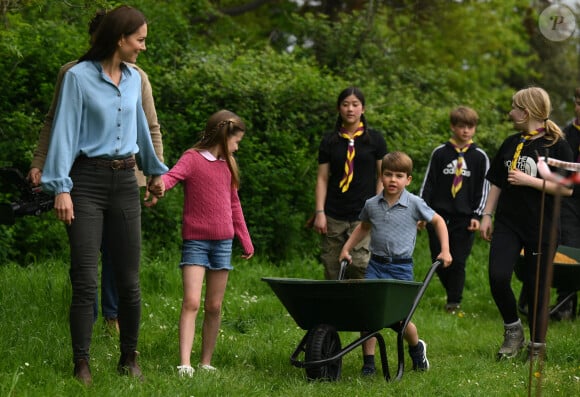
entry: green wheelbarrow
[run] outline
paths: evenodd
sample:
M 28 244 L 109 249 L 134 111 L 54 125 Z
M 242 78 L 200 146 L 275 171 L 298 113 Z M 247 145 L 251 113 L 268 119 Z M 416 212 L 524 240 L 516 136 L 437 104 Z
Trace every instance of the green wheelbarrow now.
M 342 357 L 364 343 L 368 339 L 376 337 L 379 348 L 383 375 L 386 381 L 391 380 L 385 343 L 380 331 L 385 328 L 391 328 L 397 332 L 398 367 L 396 380 L 401 380 L 404 370 L 404 332 L 438 266 L 442 263 L 438 259 L 431 266 L 423 282 L 392 280 L 385 279 L 379 280 L 341 280 L 319 280 L 288 278 L 261 278 L 268 284 L 299 327 L 307 331 L 290 358 L 291 364 L 296 367 L 305 369 L 308 380 L 323 380 L 334 381 L 340 378 L 342 367 Z M 364 332 L 361 336 L 343 348 L 338 331 L 353 332 Z M 344 270 L 347 262 L 343 262 L 340 267 Z
M 580 248 L 577 248 L 563 245 L 559 245 L 556 250 L 553 262 L 551 287 L 556 288 L 567 293 L 558 303 L 549 309 L 549 314 L 552 315 L 556 313 L 565 305 L 575 297 L 580 288 Z M 525 272 L 524 254 L 522 250 L 520 257 L 515 266 L 514 272 L 519 281 L 523 281 Z M 522 290 L 518 303 L 519 310 L 522 311 L 521 307 L 525 305 L 525 297 Z M 576 314 L 576 305 L 573 305 L 573 313 Z M 527 312 L 522 313 L 527 315 Z

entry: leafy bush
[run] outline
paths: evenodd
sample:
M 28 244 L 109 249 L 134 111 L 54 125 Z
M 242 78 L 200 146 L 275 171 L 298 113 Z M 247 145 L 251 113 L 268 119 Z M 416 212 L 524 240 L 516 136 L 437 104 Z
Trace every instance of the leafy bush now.
M 26 174 L 28 170 L 43 119 L 52 97 L 57 72 L 64 59 L 68 61 L 78 56 L 78 48 L 87 44 L 86 32 L 79 33 L 74 26 L 49 19 L 39 19 L 33 24 L 27 23 L 21 14 L 9 14 L 5 16 L 8 29 L 0 29 L 0 51 L 3 55 L 0 59 L 0 73 L 4 76 L 0 99 L 0 163 L 4 166 L 14 167 Z M 11 260 L 25 266 L 41 258 L 53 257 L 62 258 L 67 257 L 68 241 L 64 228 L 61 223 L 55 221 L 53 213 L 35 217 L 19 218 L 14 226 L 0 225 L 0 264 Z M 0 193 L 0 202 L 11 202 L 14 192 L 6 191 Z
M 433 147 L 449 138 L 448 113 L 454 106 L 467 105 L 479 111 L 480 119 L 476 140 L 491 157 L 512 127 L 505 121 L 513 92 L 525 85 L 537 84 L 560 90 L 570 83 L 554 77 L 572 75 L 566 72 L 575 62 L 567 44 L 546 49 L 529 23 L 536 16 L 528 1 L 453 2 L 434 0 L 417 7 L 417 1 L 369 2 L 362 11 L 342 14 L 338 10 L 352 10 L 346 3 L 333 4 L 327 16 L 321 7 L 312 4 L 302 7 L 291 1 L 271 2 L 241 16 L 229 17 L 219 12 L 222 2 L 202 0 L 151 1 L 136 0 L 132 5 L 143 11 L 149 22 L 148 51 L 139 57 L 139 63 L 148 73 L 152 83 L 164 139 L 166 161 L 170 166 L 194 141 L 211 113 L 226 107 L 242 116 L 249 129 L 237 155 L 242 173 L 241 201 L 258 253 L 280 262 L 296 254 L 312 256 L 317 250 L 317 237 L 302 227 L 313 209 L 318 145 L 323 133 L 335 124 L 335 97 L 345 86 L 359 85 L 367 97 L 367 117 L 371 126 L 385 133 L 389 150 L 405 150 L 415 161 L 414 181 L 409 190 L 417 192 Z M 97 8 L 118 6 L 119 2 L 103 0 L 78 2 L 30 0 L 10 2 L 9 7 L 0 11 L 0 74 L 4 77 L 0 100 L 0 163 L 27 170 L 45 112 L 51 100 L 55 77 L 60 66 L 82 54 L 88 45 L 87 24 Z M 180 246 L 181 193 L 172 191 L 157 207 L 143 211 L 143 232 L 146 256 Z M 67 249 L 60 225 L 53 230 L 48 219 L 29 219 L 12 228 L 2 228 L 0 238 L 1 258 L 24 258 L 28 250 L 18 244 L 31 238 L 52 243 L 35 245 L 34 252 L 39 257 Z M 554 102 L 555 116 L 568 113 L 571 105 Z M 541 70 L 547 70 L 552 77 L 544 78 Z

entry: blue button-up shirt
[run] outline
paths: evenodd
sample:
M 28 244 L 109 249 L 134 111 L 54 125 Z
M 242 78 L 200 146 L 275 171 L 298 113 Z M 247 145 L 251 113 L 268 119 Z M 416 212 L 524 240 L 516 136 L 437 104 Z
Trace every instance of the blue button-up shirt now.
M 146 117 L 141 104 L 141 78 L 135 70 L 122 64 L 122 76 L 117 87 L 105 73 L 98 61 L 83 61 L 71 68 L 64 76 L 54 119 L 49 146 L 42 176 L 43 188 L 56 194 L 71 191 L 73 185 L 69 173 L 76 158 L 81 155 L 114 159 L 124 158 L 135 155 L 138 165 L 146 175 L 161 175 L 168 170 L 155 154 Z
M 412 258 L 417 236 L 417 220 L 431 222 L 435 212 L 425 202 L 422 198 L 403 190 L 399 200 L 390 207 L 382 193 L 367 200 L 360 214 L 360 220 L 371 224 L 371 239 L 369 248 L 372 253 L 381 256 L 397 258 Z

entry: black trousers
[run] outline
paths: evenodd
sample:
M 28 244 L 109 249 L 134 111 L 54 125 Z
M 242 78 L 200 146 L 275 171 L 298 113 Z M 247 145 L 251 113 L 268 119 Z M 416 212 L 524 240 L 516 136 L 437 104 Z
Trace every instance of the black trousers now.
M 74 361 L 81 358 L 89 359 L 94 316 L 93 309 L 97 291 L 98 265 L 102 238 L 106 243 L 114 271 L 119 298 L 118 316 L 119 320 L 121 353 L 135 351 L 137 347 L 141 310 L 139 275 L 141 240 L 141 218 L 140 195 L 135 174 L 133 169 L 121 169 L 115 170 L 99 166 L 76 162 L 73 166 L 70 175 L 74 184 L 71 194 L 75 217 L 71 225 L 67 227 L 71 255 L 70 277 L 72 289 L 72 299 L 70 309 L 70 328 Z
M 447 294 L 447 303 L 461 303 L 465 284 L 466 274 L 466 263 L 472 249 L 475 237 L 474 232 L 467 230 L 470 223 L 471 218 L 461 217 L 463 218 L 451 218 L 446 220 L 448 230 L 450 250 L 453 260 L 452 264 L 446 268 L 442 266 L 437 268 L 437 274 Z M 441 249 L 437 235 L 432 225 L 428 224 L 427 227 L 429 238 L 429 243 L 432 260 L 434 262 Z
M 545 343 L 547 327 L 547 305 L 544 304 L 549 243 L 545 242 L 538 253 L 538 242 L 525 241 L 516 233 L 500 223 L 495 222 L 490 248 L 489 261 L 489 278 L 491 293 L 505 324 L 510 324 L 518 321 L 518 317 L 516 301 L 511 285 L 515 265 L 519 258 L 522 247 L 525 253 L 522 274 L 523 286 L 528 304 L 528 319 L 530 326 L 530 341 L 541 343 Z M 534 303 L 537 296 L 537 306 L 534 311 Z M 538 256 L 540 260 L 538 273 Z M 538 280 L 536 289 L 536 278 Z

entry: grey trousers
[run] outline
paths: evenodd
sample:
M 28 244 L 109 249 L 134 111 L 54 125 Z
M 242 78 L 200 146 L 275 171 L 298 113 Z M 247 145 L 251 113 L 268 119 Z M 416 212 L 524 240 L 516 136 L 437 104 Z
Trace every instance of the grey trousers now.
M 72 299 L 70 309 L 70 328 L 74 361 L 82 358 L 89 359 L 89 354 L 94 317 L 93 308 L 97 291 L 98 269 L 101 242 L 104 238 L 114 271 L 119 298 L 118 320 L 119 318 L 121 354 L 134 351 L 137 347 L 141 310 L 139 275 L 141 240 L 141 211 L 139 190 L 133 168 L 116 170 L 88 164 L 75 162 L 70 173 L 74 185 L 71 194 L 74 212 L 74 220 L 67 230 L 70 246 L 70 277 L 72 289 Z

